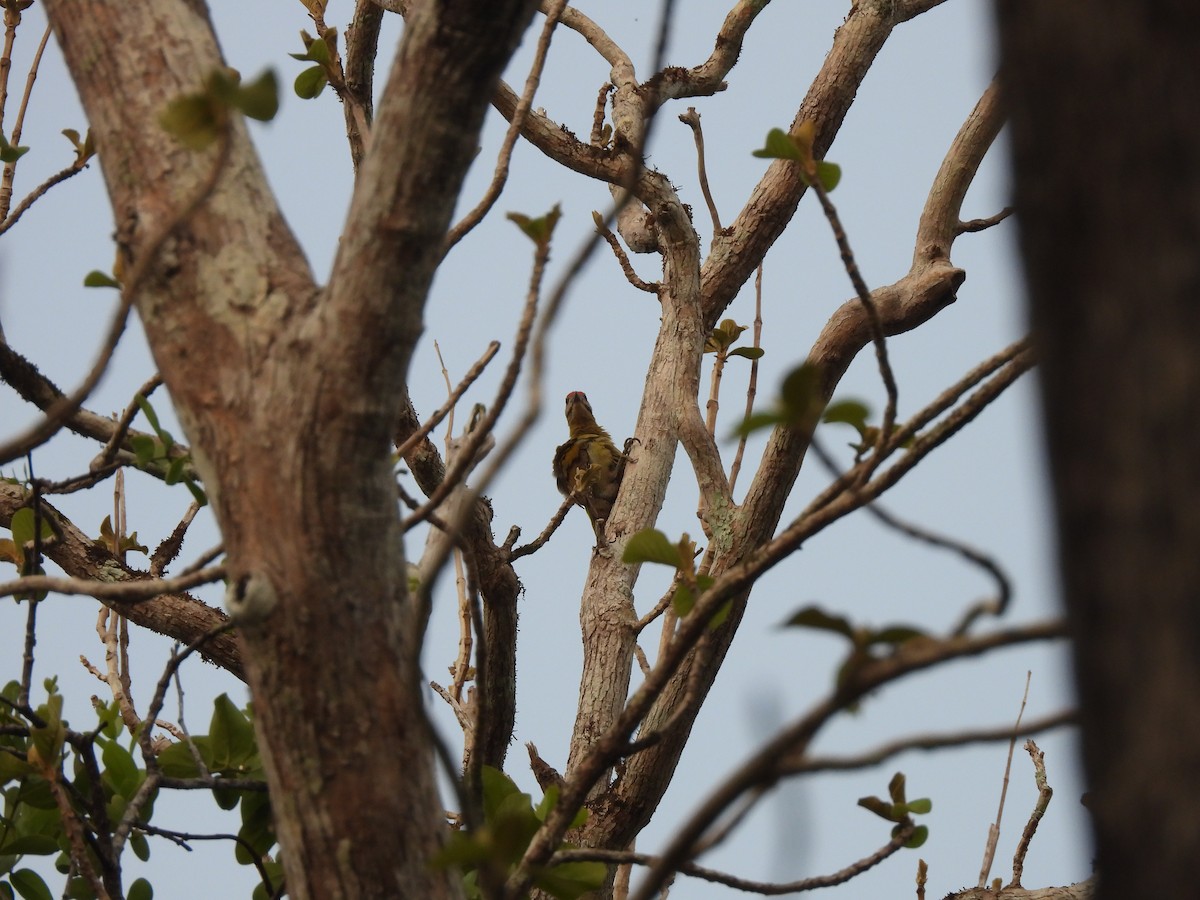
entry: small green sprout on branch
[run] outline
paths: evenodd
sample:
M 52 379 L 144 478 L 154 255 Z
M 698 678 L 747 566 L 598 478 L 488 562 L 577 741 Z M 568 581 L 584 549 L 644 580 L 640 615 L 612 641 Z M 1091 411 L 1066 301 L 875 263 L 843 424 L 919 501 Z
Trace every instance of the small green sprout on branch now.
M 926 825 L 915 825 L 911 817 L 914 814 L 928 814 L 932 808 L 931 799 L 923 798 L 910 801 L 906 800 L 906 780 L 903 773 L 897 772 L 890 781 L 888 787 L 890 802 L 875 796 L 863 797 L 858 800 L 858 805 L 889 821 L 896 823 L 892 830 L 892 837 L 896 838 L 907 829 L 911 829 L 911 833 L 903 846 L 913 850 L 924 844 L 928 838 L 929 830 Z

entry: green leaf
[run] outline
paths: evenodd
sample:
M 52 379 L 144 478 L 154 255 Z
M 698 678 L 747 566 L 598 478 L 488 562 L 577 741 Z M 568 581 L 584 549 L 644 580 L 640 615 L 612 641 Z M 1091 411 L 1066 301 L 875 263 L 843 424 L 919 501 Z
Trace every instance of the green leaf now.
M 29 151 L 29 147 L 15 146 L 9 143 L 7 139 L 0 135 L 0 162 L 9 163 L 15 163 L 22 156 Z
M 521 793 L 519 788 L 505 773 L 493 767 L 485 765 L 481 768 L 481 783 L 483 796 L 484 812 L 485 821 L 492 819 L 503 802 L 511 795 Z
M 538 874 L 534 880 L 537 886 L 559 900 L 575 900 L 588 892 L 596 890 L 604 885 L 607 875 L 607 867 L 602 862 L 570 862 L 560 864 Z
M 720 606 L 710 619 L 707 627 L 710 631 L 714 631 L 722 625 L 727 619 L 733 607 L 733 600 L 732 598 Z
M 870 796 L 861 798 L 857 801 L 857 805 L 864 808 L 889 821 L 898 821 L 893 805 L 875 796 Z
M 143 832 L 135 830 L 129 835 L 129 845 L 138 859 L 144 862 L 149 860 L 151 853 L 150 846 L 146 836 Z
M 740 347 L 732 350 L 728 355 L 740 357 L 755 360 L 761 358 L 765 353 L 764 349 L 757 347 Z
M 25 834 L 16 837 L 0 846 L 0 856 L 19 856 L 23 855 L 46 856 L 58 853 L 60 849 L 57 838 L 46 834 Z
M 314 99 L 322 93 L 328 82 L 328 77 L 323 67 L 317 65 L 302 71 L 295 79 L 293 87 L 295 94 L 302 99 Z
M 188 461 L 187 457 L 177 457 L 169 464 L 163 481 L 168 485 L 173 485 L 179 483 L 183 478 Z
M 183 741 L 169 746 L 158 754 L 158 764 L 164 775 L 175 778 L 192 778 L 199 777 L 200 772 L 190 748 Z M 192 739 L 203 760 L 212 753 L 205 754 L 209 742 L 207 736 L 197 736 Z
M 840 182 L 842 173 L 841 168 L 838 164 L 822 160 L 816 163 L 817 173 L 817 177 L 822 187 L 827 193 L 833 191 Z
M 681 618 L 686 617 L 694 607 L 696 599 L 694 594 L 688 586 L 684 584 L 679 584 L 672 598 L 672 606 L 676 614 Z
M 254 81 L 237 89 L 233 102 L 236 107 L 248 117 L 261 121 L 268 121 L 274 118 L 279 109 L 279 96 L 277 79 L 273 70 L 268 69 Z
M 192 495 L 198 506 L 203 507 L 208 503 L 206 493 L 190 478 L 184 481 L 186 487 Z
M 115 288 L 120 289 L 122 285 L 110 275 L 98 270 L 91 270 L 85 277 L 83 281 L 83 286 L 92 288 L 99 287 Z
M 790 425 L 798 425 L 808 416 L 819 401 L 820 371 L 816 364 L 806 361 L 789 372 L 782 384 L 780 393 L 784 412 Z
M 627 564 L 650 562 L 659 563 L 679 569 L 681 561 L 678 547 L 672 544 L 663 532 L 653 528 L 647 528 L 634 534 L 627 543 L 621 560 Z
M 908 811 L 913 814 L 927 814 L 931 812 L 932 808 L 932 801 L 928 798 L 922 798 L 915 800 L 907 802 Z
M 897 772 L 893 776 L 889 783 L 888 789 L 889 795 L 895 804 L 905 804 L 906 784 L 906 778 L 902 772 Z
M 202 150 L 216 140 L 226 120 L 225 110 L 208 92 L 182 96 L 170 101 L 158 120 L 161 127 L 186 147 L 193 150 Z
M 66 889 L 64 895 L 69 900 L 95 900 L 96 895 L 88 879 L 81 877 L 73 877 L 68 880 Z M 67 868 L 65 871 L 70 871 L 69 862 Z
M 829 631 L 844 635 L 851 640 L 855 640 L 855 630 L 849 621 L 844 617 L 828 613 L 814 605 L 802 609 L 796 612 L 783 623 L 783 627 L 801 627 Z
M 53 895 L 41 877 L 31 869 L 23 869 L 12 872 L 8 880 L 23 900 L 54 900 Z
M 918 848 L 924 844 L 927 840 L 929 833 L 928 827 L 924 825 L 918 825 L 904 845 L 905 848 L 914 849 Z M 891 831 L 894 838 L 904 826 L 898 825 Z
M 130 445 L 139 464 L 144 466 L 149 464 L 159 456 L 159 442 L 151 436 L 143 434 L 136 434 L 129 437 Z
M 726 351 L 748 327 L 739 325 L 734 319 L 727 318 L 718 326 L 714 328 L 706 340 L 704 349 L 704 353 Z
M 828 405 L 822 417 L 823 423 L 844 423 L 852 426 L 861 434 L 867 426 L 867 421 L 870 415 L 870 410 L 866 404 L 857 400 L 850 399 L 833 402 Z
M 116 742 L 108 742 L 103 749 L 101 758 L 105 768 L 103 774 L 105 782 L 117 793 L 131 799 L 142 783 L 144 773 L 140 771 L 130 752 Z
M 257 755 L 257 747 L 252 724 L 230 699 L 227 694 L 221 694 L 214 702 L 214 709 L 210 724 L 209 738 L 212 742 L 214 768 L 220 771 L 240 770 Z
M 756 412 L 747 417 L 737 428 L 734 433 L 734 437 L 745 437 L 756 431 L 786 423 L 787 419 L 782 413 L 777 412 Z
M 135 399 L 140 411 L 142 412 L 153 430 L 157 433 L 161 432 L 161 426 L 155 410 L 146 397 L 139 394 Z
M 768 132 L 763 149 L 753 151 L 752 155 L 759 158 L 774 158 L 790 160 L 799 162 L 804 161 L 805 157 L 796 143 L 786 132 L 778 128 L 773 128 Z
M 560 204 L 556 204 L 549 212 L 537 218 L 532 218 L 521 213 L 513 212 L 506 213 L 506 218 L 515 223 L 521 230 L 526 235 L 540 247 L 545 247 L 551 239 L 555 228 L 562 215 Z
M 15 544 L 22 548 L 34 544 L 35 528 L 35 520 L 40 521 L 40 527 L 36 529 L 40 534 L 41 542 L 49 542 L 54 536 L 54 530 L 50 523 L 45 516 L 36 516 L 33 507 L 24 507 L 14 512 L 11 518 L 10 527 Z
M 126 895 L 127 900 L 153 900 L 153 889 L 150 883 L 144 878 L 138 878 L 131 885 Z

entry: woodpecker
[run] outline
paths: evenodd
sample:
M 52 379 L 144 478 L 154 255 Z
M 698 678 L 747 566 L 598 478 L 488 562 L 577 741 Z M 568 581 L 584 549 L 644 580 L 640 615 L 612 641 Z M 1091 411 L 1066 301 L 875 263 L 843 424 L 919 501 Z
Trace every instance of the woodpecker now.
M 556 449 L 553 464 L 553 472 L 560 491 L 585 510 L 591 520 L 598 542 L 603 542 L 605 523 L 611 512 L 623 473 L 626 455 L 617 449 L 610 436 L 595 420 L 590 403 L 584 393 L 577 391 L 567 394 L 565 402 L 565 413 L 569 428 L 570 438 Z

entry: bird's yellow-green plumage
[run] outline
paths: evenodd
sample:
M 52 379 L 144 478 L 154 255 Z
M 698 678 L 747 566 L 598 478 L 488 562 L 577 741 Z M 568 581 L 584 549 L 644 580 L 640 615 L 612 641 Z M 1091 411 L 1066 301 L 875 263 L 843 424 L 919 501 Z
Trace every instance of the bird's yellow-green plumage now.
M 567 394 L 565 409 L 570 438 L 557 448 L 554 458 L 553 470 L 559 490 L 587 512 L 599 540 L 603 537 L 604 524 L 612 510 L 623 470 L 624 456 L 616 447 L 608 433 L 596 423 L 589 401 L 583 393 L 578 391 Z

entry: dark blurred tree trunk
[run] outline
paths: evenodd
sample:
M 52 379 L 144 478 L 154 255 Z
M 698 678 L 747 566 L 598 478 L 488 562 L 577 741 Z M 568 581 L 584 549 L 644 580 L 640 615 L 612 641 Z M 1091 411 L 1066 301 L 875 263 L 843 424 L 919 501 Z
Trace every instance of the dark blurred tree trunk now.
M 1193 0 L 1129 3 L 1124 0 L 999 0 L 998 7 L 1005 88 L 1012 115 L 1017 201 L 1033 322 L 1041 344 L 1046 431 L 1058 513 L 1059 550 L 1065 595 L 1076 639 L 1076 668 L 1102 897 L 1194 897 L 1200 842 L 1200 225 L 1200 16 Z

